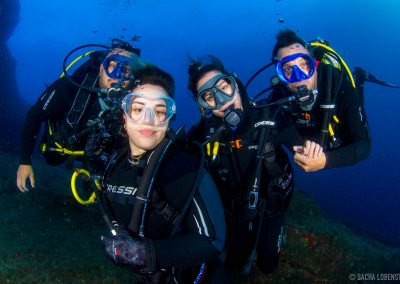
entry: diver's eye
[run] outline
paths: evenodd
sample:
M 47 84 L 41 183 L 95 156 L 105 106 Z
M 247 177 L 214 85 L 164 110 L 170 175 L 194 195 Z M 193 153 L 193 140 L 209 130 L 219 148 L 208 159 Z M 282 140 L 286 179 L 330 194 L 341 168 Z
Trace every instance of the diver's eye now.
M 167 111 L 166 107 L 162 107 L 163 106 L 159 107 L 156 107 L 154 111 L 155 117 L 160 121 L 164 121 L 166 118 Z
M 132 103 L 131 112 L 131 117 L 134 119 L 138 118 L 141 114 L 144 108 L 145 107 L 141 104 L 134 103 L 133 105 Z
M 123 72 L 124 76 L 127 78 L 129 78 L 131 75 L 131 69 L 129 65 L 124 65 Z
M 310 70 L 310 66 L 308 62 L 309 61 L 303 60 L 298 64 L 297 64 L 299 68 L 303 71 L 308 74 Z
M 213 102 L 214 102 L 214 96 L 212 91 L 210 90 L 208 90 L 204 92 L 203 91 L 202 96 L 203 100 L 208 103 Z
M 290 77 L 292 72 L 292 66 L 291 66 L 287 64 L 286 64 L 282 66 L 282 71 L 284 72 L 285 76 Z
M 115 68 L 117 67 L 118 63 L 116 61 L 112 60 L 109 61 L 107 67 L 108 65 L 108 72 L 111 73 L 112 73 Z

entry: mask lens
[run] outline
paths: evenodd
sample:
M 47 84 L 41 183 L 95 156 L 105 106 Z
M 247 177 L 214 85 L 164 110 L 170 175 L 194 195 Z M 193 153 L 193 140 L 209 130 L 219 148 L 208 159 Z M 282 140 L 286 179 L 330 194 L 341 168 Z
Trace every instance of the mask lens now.
M 124 97 L 122 104 L 123 109 L 125 114 L 134 122 L 138 123 L 146 121 L 156 125 L 160 124 L 164 124 L 168 122 L 176 112 L 176 106 L 174 101 L 171 97 L 162 96 L 154 98 L 147 97 L 140 94 L 135 94 L 131 93 Z
M 310 55 L 301 53 L 295 53 L 297 54 L 290 55 L 283 58 L 279 61 L 276 67 L 276 73 L 280 80 L 286 84 L 298 82 L 309 79 L 314 73 L 316 67 L 314 59 Z
M 104 59 L 102 64 L 107 76 L 113 79 L 117 79 L 120 81 L 124 81 L 132 78 L 132 74 L 131 70 L 130 61 L 131 61 L 129 57 L 118 54 L 113 54 Z
M 210 108 L 215 108 L 216 104 L 215 100 L 214 91 L 211 89 L 207 89 L 209 90 L 206 90 L 200 94 L 198 95 L 200 96 L 202 101 L 206 103 Z
M 216 84 L 215 86 L 219 91 L 224 93 L 226 95 L 232 97 L 234 93 L 235 90 L 234 85 L 235 87 L 234 82 L 232 77 L 222 77 Z
M 218 109 L 228 102 L 231 101 L 235 92 L 235 82 L 233 78 L 229 76 L 223 74 L 219 74 L 210 79 L 199 88 L 197 98 L 198 105 L 203 108 L 212 110 L 213 109 Z

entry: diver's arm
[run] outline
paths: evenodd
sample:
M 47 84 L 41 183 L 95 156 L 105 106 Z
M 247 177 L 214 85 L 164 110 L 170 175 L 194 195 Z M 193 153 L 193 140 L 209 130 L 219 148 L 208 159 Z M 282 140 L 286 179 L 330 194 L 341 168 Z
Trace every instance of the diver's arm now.
M 20 144 L 20 165 L 31 165 L 31 156 L 34 151 L 35 144 L 40 130 L 41 124 L 45 119 L 44 114 L 38 106 L 37 102 L 36 104 L 31 107 L 27 115 L 22 128 Z
M 185 217 L 184 222 L 181 226 L 183 230 L 187 231 L 183 234 L 179 233 L 178 235 L 170 239 L 158 240 L 153 240 L 155 251 L 155 259 L 158 267 L 163 268 L 196 265 L 216 259 L 224 247 L 225 241 L 225 229 L 226 231 L 223 208 L 221 201 L 215 186 L 210 176 L 207 173 L 203 178 L 200 184 L 198 193 L 194 196 L 192 204 Z
M 47 119 L 59 117 L 66 111 L 71 104 L 71 98 L 65 93 L 69 91 L 66 79 L 58 79 L 44 91 L 37 101 L 30 109 L 25 119 L 22 130 L 20 144 L 20 164 L 18 168 L 16 182 L 18 189 L 22 192 L 27 192 L 26 181 L 28 178 L 33 189 L 35 186 L 35 182 L 34 171 L 31 165 L 31 159 L 40 129 L 42 122 L 46 121 Z
M 59 119 L 67 112 L 71 105 L 73 100 L 73 96 L 76 93 L 70 94 L 71 86 L 65 78 L 62 78 L 57 80 L 46 89 L 35 103 L 30 109 L 27 115 L 22 129 L 20 145 L 21 149 L 20 156 L 20 164 L 25 165 L 31 165 L 31 156 L 34 151 L 35 146 L 42 122 L 52 118 Z
M 363 105 L 362 107 L 354 89 L 346 81 L 344 87 L 339 94 L 337 103 L 339 108 L 338 110 L 338 114 L 340 121 L 339 127 L 343 127 L 343 135 L 346 140 L 343 146 L 326 152 L 327 156 L 327 163 L 326 168 L 331 168 L 351 165 L 365 159 L 369 156 L 371 149 L 371 142 L 366 114 Z

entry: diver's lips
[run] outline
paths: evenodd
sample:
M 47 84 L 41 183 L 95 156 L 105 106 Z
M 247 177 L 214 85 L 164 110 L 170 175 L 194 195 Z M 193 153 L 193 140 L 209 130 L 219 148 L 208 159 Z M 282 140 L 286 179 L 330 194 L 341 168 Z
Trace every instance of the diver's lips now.
M 143 130 L 139 130 L 139 132 L 142 136 L 149 137 L 155 134 L 155 131 L 150 129 L 141 129 Z

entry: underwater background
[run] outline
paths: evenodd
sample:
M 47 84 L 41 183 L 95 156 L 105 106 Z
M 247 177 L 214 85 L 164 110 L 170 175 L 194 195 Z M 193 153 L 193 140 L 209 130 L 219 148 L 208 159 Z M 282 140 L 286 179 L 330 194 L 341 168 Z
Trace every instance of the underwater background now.
M 330 0 L 257 0 L 253 1 L 183 0 L 100 0 L 38 1 L 19 0 L 19 20 L 7 43 L 16 64 L 15 72 L 18 94 L 28 105 L 33 104 L 46 86 L 62 73 L 62 63 L 66 54 L 77 46 L 92 43 L 109 45 L 112 38 L 118 38 L 129 41 L 133 38 L 138 40 L 133 43 L 141 49 L 143 58 L 171 73 L 176 81 L 177 118 L 172 127 L 176 128 L 183 124 L 188 128 L 199 119 L 200 114 L 187 89 L 187 68 L 190 56 L 195 58 L 209 54 L 215 55 L 222 60 L 228 70 L 235 72 L 244 83 L 260 68 L 270 62 L 276 34 L 283 28 L 291 28 L 307 41 L 322 37 L 341 55 L 352 71 L 358 65 L 384 81 L 400 84 L 398 51 L 400 47 L 400 2 L 395 0 Z M 311 194 L 328 215 L 348 225 L 353 229 L 396 247 L 400 247 L 400 153 L 399 149 L 400 133 L 399 120 L 400 90 L 376 85 L 365 82 L 365 104 L 373 140 L 371 156 L 366 160 L 354 166 L 311 173 L 296 172 L 296 187 Z M 267 87 L 273 72 L 271 68 L 256 78 L 249 90 L 250 97 Z M 2 133 L 10 128 L 18 128 L 18 125 L 1 123 Z M 36 172 L 37 180 L 42 173 Z

